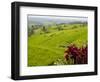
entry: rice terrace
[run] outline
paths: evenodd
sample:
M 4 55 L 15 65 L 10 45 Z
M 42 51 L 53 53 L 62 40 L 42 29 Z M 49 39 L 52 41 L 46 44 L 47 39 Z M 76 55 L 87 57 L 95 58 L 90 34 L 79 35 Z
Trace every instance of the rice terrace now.
M 44 66 L 61 65 L 70 65 L 83 64 L 87 64 L 88 62 L 88 28 L 88 19 L 87 17 L 83 17 L 65 16 L 53 16 L 45 15 L 47 16 L 41 15 L 29 15 L 27 16 L 28 24 L 28 65 L 29 67 L 34 66 Z

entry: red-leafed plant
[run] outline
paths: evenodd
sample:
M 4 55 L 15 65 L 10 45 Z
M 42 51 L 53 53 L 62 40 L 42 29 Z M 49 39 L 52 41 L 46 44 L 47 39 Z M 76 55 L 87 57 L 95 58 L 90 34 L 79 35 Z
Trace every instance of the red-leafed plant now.
M 80 48 L 73 44 L 74 45 L 67 46 L 69 47 L 65 50 L 64 55 L 65 60 L 68 61 L 69 59 L 73 59 L 74 60 L 74 64 L 87 64 L 88 57 L 87 52 L 88 52 L 88 48 L 87 45 L 85 46 L 80 47 Z

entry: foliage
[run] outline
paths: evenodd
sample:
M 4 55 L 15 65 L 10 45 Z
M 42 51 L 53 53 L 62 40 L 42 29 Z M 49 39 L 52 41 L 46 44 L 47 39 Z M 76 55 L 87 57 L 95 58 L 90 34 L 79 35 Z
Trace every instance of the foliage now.
M 68 48 L 69 49 L 65 50 L 64 58 L 65 58 L 67 62 L 69 59 L 73 59 L 74 60 L 74 64 L 87 64 L 87 56 L 88 58 L 87 53 L 88 52 L 87 48 L 88 50 L 87 45 L 80 47 L 80 48 L 73 44 L 73 45 L 68 46 Z
M 28 28 L 28 36 L 32 36 L 30 35 L 34 34 L 34 30 L 35 30 L 34 26 L 32 24 L 31 28 Z

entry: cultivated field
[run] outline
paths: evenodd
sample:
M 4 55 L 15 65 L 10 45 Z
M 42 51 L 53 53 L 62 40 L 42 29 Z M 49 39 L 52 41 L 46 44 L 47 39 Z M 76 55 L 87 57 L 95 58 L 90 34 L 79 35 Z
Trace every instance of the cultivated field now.
M 86 44 L 87 44 L 87 37 L 88 39 L 87 34 L 88 32 L 87 28 L 87 24 L 82 24 L 78 23 L 80 24 L 63 24 L 53 25 L 55 24 L 48 26 L 37 26 L 35 27 L 34 25 L 29 27 L 29 28 L 32 27 L 30 31 L 30 29 L 27 30 L 29 30 L 28 35 L 28 66 L 45 66 L 54 65 L 55 62 L 60 59 L 63 60 L 64 60 L 64 52 L 67 47 L 68 46 L 72 44 L 74 44 L 78 47 L 80 47 Z

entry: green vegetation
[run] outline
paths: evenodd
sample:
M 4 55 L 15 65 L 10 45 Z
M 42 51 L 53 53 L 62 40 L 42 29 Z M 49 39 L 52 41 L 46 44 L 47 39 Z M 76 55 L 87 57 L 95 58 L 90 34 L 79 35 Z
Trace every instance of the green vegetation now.
M 28 33 L 29 34 L 28 41 L 28 66 L 40 66 L 55 65 L 53 64 L 57 61 L 62 61 L 60 60 L 64 59 L 64 51 L 67 46 L 71 44 L 74 44 L 78 46 L 83 46 L 81 45 L 87 44 L 87 24 L 58 24 L 58 25 L 42 26 L 40 26 L 36 28 L 36 26 L 32 26 L 32 28 L 34 30 L 30 30 L 31 28 L 29 27 L 30 28 Z

